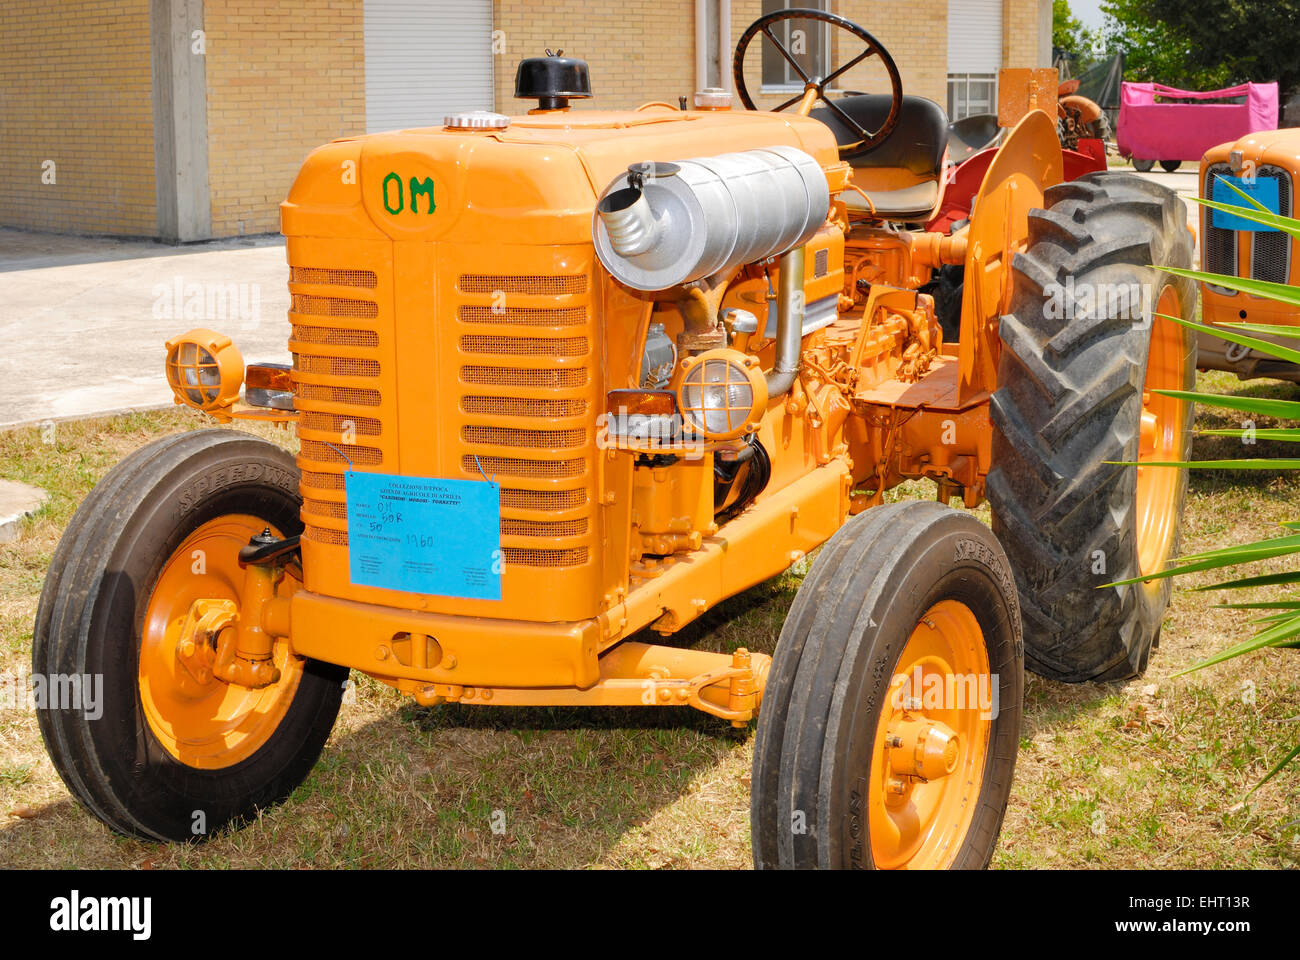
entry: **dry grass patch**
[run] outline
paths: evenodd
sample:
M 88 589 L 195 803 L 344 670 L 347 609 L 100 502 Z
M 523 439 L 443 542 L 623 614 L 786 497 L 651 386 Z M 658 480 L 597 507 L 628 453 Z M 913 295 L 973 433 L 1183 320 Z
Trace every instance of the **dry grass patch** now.
M 121 838 L 109 832 L 71 800 L 45 754 L 33 716 L 0 708 L 0 865 L 32 867 L 488 867 L 739 868 L 750 867 L 748 803 L 752 732 L 734 736 L 726 724 L 688 710 L 479 709 L 449 705 L 424 710 L 374 680 L 357 679 L 318 767 L 290 799 L 245 828 L 198 846 L 165 846 Z M 1066 686 L 1031 677 L 1017 776 L 995 866 L 1216 867 L 1297 865 L 1299 775 L 1287 772 L 1242 804 L 1246 792 L 1300 734 L 1300 701 L 1294 654 L 1275 650 L 1175 681 L 1171 674 L 1244 635 L 1245 616 L 1211 609 L 1220 596 L 1194 592 L 1196 575 L 1180 581 L 1147 677 L 1127 684 Z M 0 476 L 37 484 L 53 494 L 19 541 L 0 546 L 0 676 L 27 669 L 36 601 L 58 535 L 96 479 L 133 448 L 166 434 L 194 427 L 192 416 L 172 411 L 58 425 L 53 447 L 35 429 L 0 433 Z M 1189 504 L 1185 548 L 1194 551 L 1277 531 L 1276 520 L 1300 518 L 1300 481 L 1289 475 L 1197 475 Z M 713 609 L 676 641 L 725 652 L 740 646 L 771 653 L 802 575 L 795 569 Z M 1300 393 L 1280 383 L 1237 385 L 1229 378 L 1208 377 L 1210 389 Z M 929 496 L 929 484 L 908 484 L 890 499 Z M 293 436 L 267 428 L 255 431 L 290 446 Z M 1201 415 L 1202 426 L 1219 425 L 1220 417 Z

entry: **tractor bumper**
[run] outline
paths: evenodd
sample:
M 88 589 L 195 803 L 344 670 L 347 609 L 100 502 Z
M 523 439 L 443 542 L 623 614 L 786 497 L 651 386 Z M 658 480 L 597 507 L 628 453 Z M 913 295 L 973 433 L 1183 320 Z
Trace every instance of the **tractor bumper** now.
M 729 654 L 623 641 L 599 653 L 603 626 L 597 619 L 555 624 L 422 613 L 331 598 L 299 590 L 291 598 L 291 644 L 296 654 L 358 669 L 413 695 L 422 705 L 449 702 L 519 706 L 688 706 L 744 726 L 757 714 L 771 658 L 741 649 Z

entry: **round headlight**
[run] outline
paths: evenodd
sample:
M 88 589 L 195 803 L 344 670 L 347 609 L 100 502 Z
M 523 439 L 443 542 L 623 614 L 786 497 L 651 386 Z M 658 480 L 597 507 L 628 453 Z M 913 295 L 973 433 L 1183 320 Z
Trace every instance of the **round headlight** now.
M 677 389 L 679 409 L 687 427 L 711 440 L 728 440 L 756 431 L 768 401 L 766 382 L 756 358 L 726 348 L 707 351 L 683 360 Z
M 228 408 L 238 400 L 243 379 L 244 367 L 242 356 L 229 337 L 204 329 L 196 329 L 167 342 L 166 377 L 177 401 L 208 412 Z

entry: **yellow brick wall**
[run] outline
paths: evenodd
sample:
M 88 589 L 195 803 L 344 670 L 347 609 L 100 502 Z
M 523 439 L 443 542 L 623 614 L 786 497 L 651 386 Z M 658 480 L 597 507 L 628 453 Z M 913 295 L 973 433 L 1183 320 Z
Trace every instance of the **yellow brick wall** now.
M 494 0 L 494 28 L 503 44 L 499 44 L 495 65 L 495 102 L 498 113 L 519 114 L 536 105 L 533 101 L 514 99 L 515 66 L 523 57 L 544 55 L 547 47 L 584 60 L 589 64 L 594 98 L 574 106 L 596 109 L 628 109 L 656 99 L 676 104 L 679 96 L 693 94 L 695 86 L 695 0 L 658 0 L 654 3 L 626 5 L 592 3 L 587 0 L 557 0 L 545 5 L 517 0 Z
M 205 0 L 207 111 L 210 186 L 213 236 L 230 236 L 245 233 L 279 232 L 278 204 L 283 200 L 305 156 L 315 147 L 336 137 L 365 133 L 363 9 L 361 0 L 285 0 L 273 4 L 257 0 Z
M 61 232 L 147 236 L 156 232 L 149 0 L 86 0 L 75 4 L 33 0 L 5 0 L 0 5 L 0 224 Z M 55 183 L 42 184 L 42 163 L 52 160 Z
M 1003 67 L 1042 67 L 1051 65 L 1039 63 L 1039 15 L 1041 7 L 1037 0 L 1003 0 Z

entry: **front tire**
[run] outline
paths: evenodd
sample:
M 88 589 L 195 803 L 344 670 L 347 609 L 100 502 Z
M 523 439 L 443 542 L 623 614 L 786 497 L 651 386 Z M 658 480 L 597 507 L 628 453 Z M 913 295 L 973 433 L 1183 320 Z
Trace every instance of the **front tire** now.
M 239 823 L 287 796 L 310 772 L 330 732 L 340 704 L 347 669 L 293 656 L 285 640 L 275 646 L 281 680 L 258 691 L 214 681 L 198 688 L 175 669 L 175 627 L 194 598 L 239 600 L 238 548 L 266 526 L 284 537 L 300 532 L 298 473 L 292 457 L 269 443 L 225 430 L 203 430 L 163 439 L 134 453 L 111 471 L 87 497 L 64 533 L 46 578 L 34 630 L 33 671 L 36 676 L 87 677 L 99 692 L 98 704 L 60 702 L 38 712 L 41 730 L 55 767 L 71 791 L 96 816 L 116 831 L 148 839 L 182 841 L 205 839 L 227 824 Z
M 1193 282 L 1147 264 L 1189 268 L 1193 246 L 1182 201 L 1169 189 L 1126 173 L 1095 173 L 1047 190 L 1047 207 L 1030 213 L 1028 250 L 1015 256 L 1011 311 L 1000 320 L 999 387 L 991 400 L 992 466 L 986 484 L 995 529 L 1011 560 L 1019 588 L 1029 669 L 1065 682 L 1122 680 L 1144 672 L 1169 602 L 1169 579 L 1099 589 L 1106 584 L 1161 571 L 1176 553 L 1187 484 L 1187 469 L 1123 466 L 1132 462 L 1189 460 L 1193 419 L 1190 402 L 1159 396 L 1156 389 L 1190 390 L 1194 386 L 1196 351 L 1189 330 L 1154 315 L 1189 317 L 1196 303 Z
M 754 863 L 757 868 L 983 868 L 994 851 L 1012 781 L 1018 744 L 1023 686 L 1023 651 L 1014 583 L 1005 556 L 990 530 L 970 515 L 935 503 L 909 502 L 877 507 L 850 521 L 827 543 L 801 586 L 782 631 L 763 698 L 754 750 L 751 808 Z M 922 753 L 939 768 L 915 765 Z M 929 694 L 942 687 L 936 703 Z

